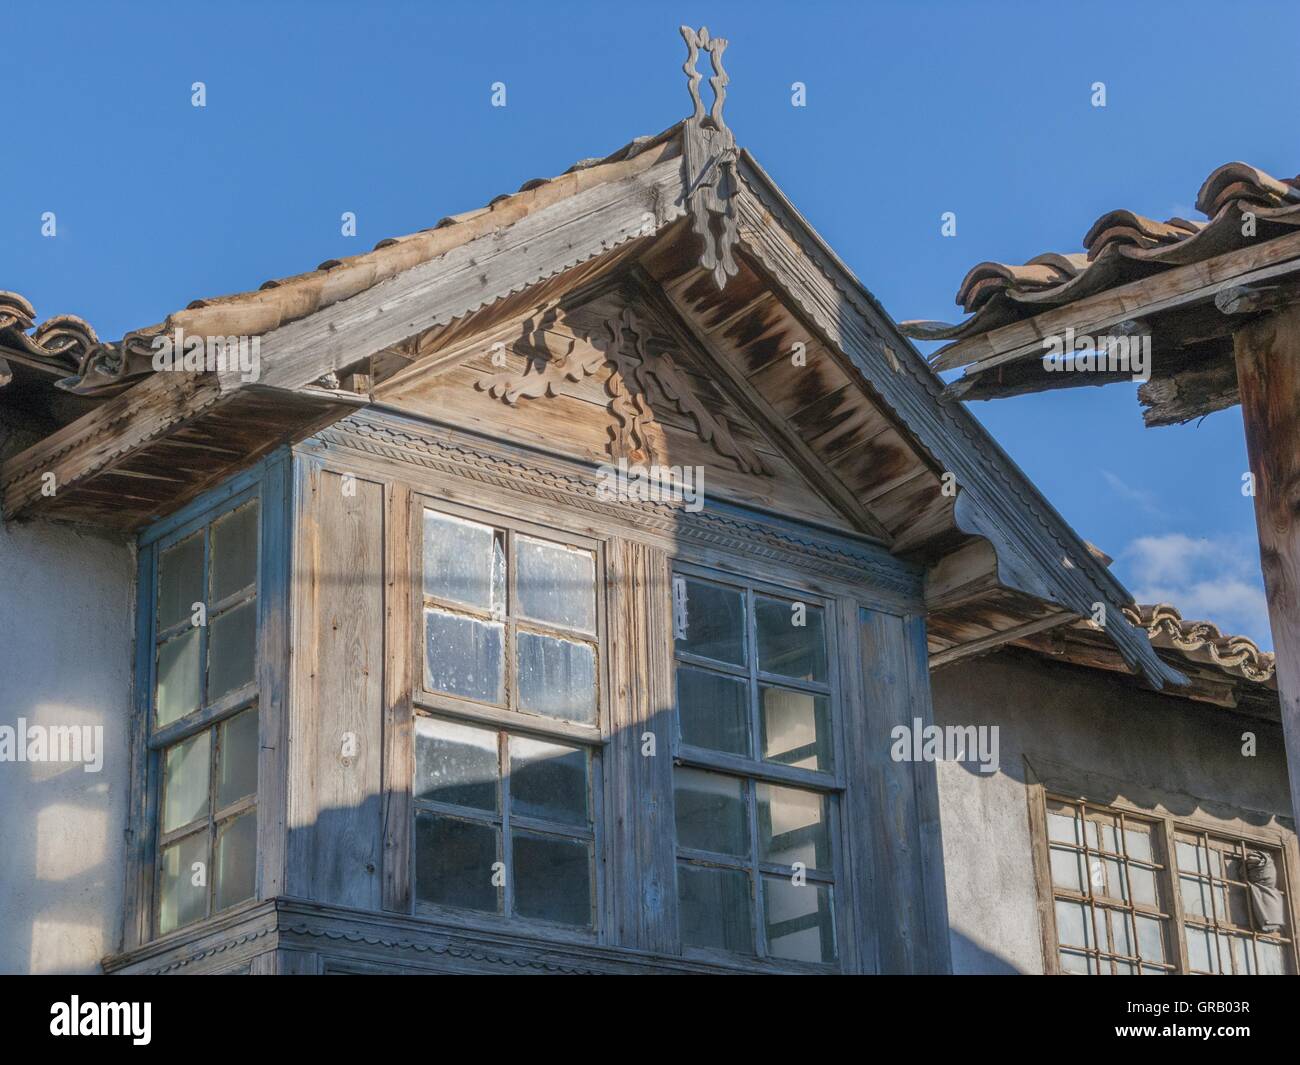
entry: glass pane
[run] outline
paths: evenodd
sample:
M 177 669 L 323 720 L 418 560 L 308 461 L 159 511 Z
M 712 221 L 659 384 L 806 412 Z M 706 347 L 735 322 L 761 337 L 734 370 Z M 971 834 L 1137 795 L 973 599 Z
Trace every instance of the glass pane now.
M 212 703 L 225 694 L 242 687 L 253 680 L 256 655 L 256 623 L 257 601 L 253 599 L 211 620 L 209 626 L 209 671 L 207 703 Z
M 1208 874 L 1208 862 L 1205 855 L 1205 849 L 1195 844 L 1178 838 L 1175 847 L 1177 868 L 1184 872 Z
M 250 503 L 219 519 L 212 525 L 211 540 L 211 593 L 209 602 L 214 604 L 237 592 L 255 584 L 257 575 L 258 545 L 258 512 L 256 503 Z
M 758 596 L 756 600 L 756 614 L 759 670 L 801 680 L 823 682 L 827 681 L 827 659 L 822 608 L 816 606 Z
M 812 770 L 832 771 L 828 697 L 770 687 L 760 687 L 763 756 L 765 760 Z
M 494 826 L 416 811 L 416 893 L 419 900 L 440 905 L 489 912 L 501 912 L 501 890 L 492 881 L 501 880 L 500 869 L 492 867 L 500 861 L 498 842 L 499 830 Z
M 1138 902 L 1154 906 L 1158 904 L 1156 875 L 1154 870 L 1143 866 L 1129 864 L 1128 869 L 1129 886 L 1132 892 L 1133 899 Z
M 498 808 L 498 734 L 494 731 L 417 715 L 415 723 L 416 761 L 415 798 L 495 812 Z
M 1266 975 L 1281 975 L 1289 972 L 1289 968 L 1286 953 L 1288 949 L 1283 944 L 1269 940 L 1259 939 L 1256 944 L 1258 955 L 1260 973 Z
M 162 631 L 191 617 L 195 603 L 203 602 L 203 534 L 199 531 L 160 554 L 158 569 L 158 629 Z
M 162 727 L 198 708 L 200 699 L 200 629 L 192 628 L 160 645 L 158 652 L 155 727 Z
M 1056 899 L 1055 906 L 1058 942 L 1063 945 L 1089 948 L 1095 945 L 1092 930 L 1089 908 L 1086 904 L 1060 899 Z
M 504 650 L 504 625 L 432 609 L 425 609 L 426 648 L 424 681 L 426 689 L 499 705 L 504 702 L 503 666 Z
M 1110 945 L 1109 950 L 1115 954 L 1130 957 L 1136 957 L 1135 939 L 1130 923 L 1129 915 L 1125 911 L 1107 910 L 1106 914 L 1109 926 L 1110 938 Z
M 744 794 L 744 782 L 739 778 L 680 767 L 674 774 L 674 793 L 677 842 L 680 847 L 746 857 L 749 853 L 749 837 Z
M 677 869 L 679 921 L 683 946 L 711 948 L 752 955 L 754 951 L 752 901 L 749 876 L 741 871 L 711 868 L 679 863 Z
M 1210 898 L 1210 890 L 1208 882 L 1184 876 L 1180 880 L 1184 911 L 1192 916 L 1209 917 L 1213 915 L 1213 907 Z
M 218 826 L 216 849 L 216 872 L 214 910 L 220 910 L 253 897 L 255 890 L 256 852 L 256 810 L 251 810 Z
M 836 957 L 834 921 L 830 886 L 809 882 L 799 886 L 784 878 L 763 877 L 766 933 L 769 953 L 774 957 L 807 962 L 833 962 Z
M 521 536 L 516 537 L 516 590 L 518 597 L 518 615 L 535 620 L 594 633 L 596 624 L 594 556 L 591 552 Z
M 1164 922 L 1159 919 L 1136 915 L 1137 940 L 1142 958 L 1148 961 L 1165 961 L 1164 934 Z
M 259 744 L 257 711 L 254 709 L 240 713 L 220 726 L 220 754 L 217 788 L 217 809 L 222 808 L 243 797 L 255 794 L 257 789 Z
M 513 832 L 512 866 L 514 881 L 514 909 L 518 916 L 589 928 L 592 922 L 590 846 L 587 842 Z
M 1072 810 L 1063 807 L 1049 808 L 1048 821 L 1048 830 L 1049 840 L 1073 844 L 1077 846 L 1083 845 L 1079 825 L 1079 818 Z
M 759 849 L 761 860 L 792 866 L 796 862 L 802 862 L 805 868 L 830 872 L 831 864 L 828 830 L 829 800 L 819 793 L 760 782 L 757 786 Z
M 164 833 L 173 831 L 208 814 L 210 767 L 210 731 L 206 730 L 167 749 L 163 764 L 163 805 L 162 828 Z
M 719 674 L 691 668 L 679 664 L 676 671 L 679 724 L 683 743 L 694 746 L 746 756 L 750 756 L 748 688 L 747 682 Z
M 161 864 L 159 910 L 159 928 L 163 934 L 203 918 L 206 912 L 208 875 L 207 862 L 207 831 L 199 831 L 162 850 Z
M 675 644 L 677 650 L 736 665 L 744 665 L 746 661 L 745 647 L 744 596 L 742 591 L 684 578 L 686 593 L 685 618 L 678 617 L 678 632 Z M 685 624 L 684 636 L 680 631 L 682 620 Z
M 596 721 L 596 691 L 595 654 L 592 645 L 521 631 L 517 633 L 519 709 L 559 719 L 594 725 Z
M 1128 897 L 1127 879 L 1125 873 L 1124 863 L 1115 859 L 1105 858 L 1103 860 L 1105 876 L 1105 885 L 1104 889 L 1098 886 L 1094 893 L 1099 894 L 1103 893 L 1111 898 L 1120 899 L 1127 901 Z
M 1053 883 L 1058 886 L 1080 893 L 1084 893 L 1084 861 L 1082 853 L 1064 848 L 1052 847 L 1050 851 L 1050 861 Z
M 1128 857 L 1139 861 L 1154 862 L 1150 830 L 1149 826 L 1134 823 L 1130 821 L 1126 823 L 1124 834 Z
M 1061 967 L 1064 972 L 1076 974 L 1091 974 L 1093 963 L 1087 955 L 1070 951 L 1062 950 L 1060 954 Z
M 474 606 L 499 616 L 504 614 L 506 605 L 504 536 L 492 527 L 426 510 L 424 514 L 424 590 L 429 595 Z
M 1217 972 L 1217 955 L 1212 935 L 1207 929 L 1197 926 L 1185 925 L 1185 934 L 1187 945 L 1190 968 L 1206 972 Z
M 589 824 L 588 803 L 588 755 L 585 750 L 512 735 L 509 739 L 511 814 L 580 825 Z

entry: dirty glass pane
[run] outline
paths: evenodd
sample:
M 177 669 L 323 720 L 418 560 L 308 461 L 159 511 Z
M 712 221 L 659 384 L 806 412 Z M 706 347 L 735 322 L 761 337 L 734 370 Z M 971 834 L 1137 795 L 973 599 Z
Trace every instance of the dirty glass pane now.
M 418 900 L 440 905 L 489 912 L 501 912 L 501 892 L 492 880 L 500 878 L 492 866 L 500 861 L 498 842 L 499 831 L 495 826 L 470 822 L 417 810 L 415 835 L 416 855 L 416 892 Z
M 1147 867 L 1129 863 L 1128 868 L 1129 885 L 1135 902 L 1154 906 L 1158 904 L 1157 883 L 1155 870 Z
M 724 675 L 687 667 L 679 663 L 676 672 L 678 715 L 682 742 L 689 745 L 746 756 L 750 756 L 749 725 L 750 715 L 747 682 Z
M 498 733 L 491 730 L 420 716 L 415 719 L 416 768 L 414 798 L 494 812 L 498 810 Z
M 686 593 L 685 617 L 681 618 L 678 610 L 678 630 L 675 645 L 677 650 L 736 665 L 745 665 L 745 644 L 744 596 L 741 591 L 689 579 L 675 578 L 684 582 Z M 680 632 L 682 620 L 685 624 L 684 635 Z
M 1287 948 L 1280 943 L 1268 940 L 1260 939 L 1256 943 L 1260 973 L 1266 975 L 1280 975 L 1288 973 L 1290 969 L 1287 959 Z
M 207 703 L 211 704 L 222 696 L 243 686 L 253 680 L 256 655 L 257 600 L 251 600 L 209 621 L 209 669 Z
M 1206 972 L 1218 972 L 1218 961 L 1213 934 L 1205 928 L 1188 924 L 1184 926 L 1188 952 L 1188 957 L 1191 968 Z
M 503 614 L 506 606 L 504 537 L 494 527 L 424 510 L 424 590 L 429 595 L 466 604 L 497 614 Z
M 220 825 L 217 832 L 214 910 L 220 910 L 253 897 L 255 889 L 256 853 L 256 810 L 251 810 Z
M 162 850 L 161 861 L 159 909 L 159 929 L 163 934 L 203 918 L 206 912 L 208 876 L 207 830 L 197 832 Z
M 815 792 L 759 782 L 757 786 L 759 852 L 761 860 L 791 866 L 797 862 L 803 863 L 805 869 L 830 872 L 831 864 L 828 830 L 829 802 L 826 796 Z
M 594 558 L 592 552 L 568 547 L 520 535 L 516 539 L 516 570 L 515 577 L 519 616 L 587 632 L 594 632 L 596 623 Z
M 1058 886 L 1083 894 L 1085 882 L 1084 863 L 1083 853 L 1066 848 L 1052 847 L 1050 851 L 1050 861 L 1053 883 Z
M 827 659 L 823 612 L 820 607 L 802 603 L 802 612 L 794 602 L 757 596 L 755 605 L 758 647 L 758 666 L 761 671 L 801 680 L 823 682 L 827 681 Z
M 210 752 L 210 731 L 205 730 L 192 737 L 167 749 L 163 762 L 163 793 L 162 832 L 171 832 L 193 821 L 207 817 L 209 806 Z
M 503 664 L 504 650 L 504 629 L 501 624 L 427 608 L 425 614 L 426 653 L 424 682 L 426 689 L 499 705 L 504 702 Z
M 510 769 L 509 782 L 512 816 L 530 817 L 586 826 L 590 820 L 588 809 L 588 755 L 586 750 L 519 736 L 509 736 Z
M 220 726 L 220 760 L 218 768 L 217 797 L 216 807 L 220 809 L 241 798 L 255 794 L 257 789 L 259 745 L 258 732 L 258 716 L 255 708 L 234 716 Z
M 591 849 L 586 842 L 520 832 L 512 832 L 512 867 L 514 882 L 514 912 L 523 917 L 582 927 L 590 927 L 592 923 L 591 874 Z
M 1110 951 L 1115 954 L 1131 957 L 1136 957 L 1135 940 L 1127 911 L 1123 911 L 1107 909 L 1105 913 L 1110 933 Z
M 1048 820 L 1048 835 L 1050 841 L 1069 843 L 1077 846 L 1082 845 L 1079 819 L 1073 810 L 1065 807 L 1049 807 Z
M 255 584 L 257 575 L 258 545 L 258 512 L 256 503 L 250 503 L 217 520 L 211 528 L 211 592 L 209 603 L 215 604 L 235 593 Z
M 1089 911 L 1087 904 L 1057 899 L 1055 905 L 1058 940 L 1061 944 L 1082 947 L 1091 947 L 1095 946 Z
M 519 709 L 559 719 L 585 724 L 596 724 L 596 693 L 595 652 L 591 645 L 519 630 L 517 636 Z
M 764 686 L 760 688 L 760 718 L 762 730 L 763 758 L 768 761 L 813 770 L 829 772 L 832 767 L 828 696 Z
M 1213 916 L 1213 907 L 1210 897 L 1210 886 L 1208 881 L 1203 881 L 1196 878 L 1181 876 L 1180 881 L 1184 911 L 1190 915 L 1204 917 Z
M 754 954 L 752 900 L 749 875 L 742 871 L 712 868 L 681 863 L 677 866 L 677 882 L 682 946 L 718 949 L 750 955 Z
M 766 934 L 769 954 L 774 957 L 805 962 L 833 962 L 836 957 L 836 949 L 831 887 L 810 882 L 797 886 L 788 879 L 765 876 L 763 880 Z
M 1164 922 L 1159 919 L 1135 914 L 1137 940 L 1142 958 L 1148 961 L 1165 961 Z
M 200 700 L 200 629 L 192 628 L 160 645 L 158 652 L 155 727 L 162 727 L 198 708 Z
M 1094 970 L 1094 963 L 1087 955 L 1071 951 L 1061 950 L 1060 955 L 1060 961 L 1062 970 L 1067 973 L 1080 974 L 1091 974 Z
M 1154 862 L 1150 827 L 1142 824 L 1135 824 L 1131 821 L 1126 823 L 1124 834 L 1128 857 L 1139 861 Z
M 674 774 L 674 792 L 677 844 L 684 848 L 740 856 L 749 855 L 749 833 L 744 794 L 744 782 L 739 778 L 687 768 L 678 768 Z
M 203 588 L 203 533 L 198 532 L 160 553 L 158 569 L 158 629 L 162 631 L 191 617 L 194 603 L 204 601 Z

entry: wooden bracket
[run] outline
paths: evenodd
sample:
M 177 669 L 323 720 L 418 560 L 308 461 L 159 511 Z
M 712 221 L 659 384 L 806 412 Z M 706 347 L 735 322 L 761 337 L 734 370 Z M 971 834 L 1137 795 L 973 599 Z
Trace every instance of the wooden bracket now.
M 688 56 L 683 66 L 694 107 L 693 113 L 683 126 L 683 179 L 686 200 L 694 231 L 704 243 L 700 266 L 711 273 L 718 289 L 724 288 L 728 278 L 739 271 L 732 252 L 739 235 L 732 199 L 736 185 L 737 151 L 733 134 L 726 125 L 722 112 L 729 78 L 722 65 L 722 55 L 728 44 L 726 39 L 711 37 L 706 26 L 697 31 L 683 25 L 680 30 L 688 48 Z M 699 89 L 702 76 L 695 67 L 700 49 L 709 53 L 713 75 L 708 79 L 714 93 L 712 107 L 707 113 Z

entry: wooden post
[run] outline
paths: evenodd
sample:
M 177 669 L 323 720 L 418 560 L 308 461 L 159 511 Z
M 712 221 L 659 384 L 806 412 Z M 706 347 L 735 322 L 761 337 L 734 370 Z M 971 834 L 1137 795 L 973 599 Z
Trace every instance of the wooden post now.
M 1293 304 L 1245 325 L 1234 334 L 1234 350 L 1250 465 L 1255 477 L 1255 507 L 1262 568 L 1272 628 L 1293 814 L 1300 818 L 1300 303 Z

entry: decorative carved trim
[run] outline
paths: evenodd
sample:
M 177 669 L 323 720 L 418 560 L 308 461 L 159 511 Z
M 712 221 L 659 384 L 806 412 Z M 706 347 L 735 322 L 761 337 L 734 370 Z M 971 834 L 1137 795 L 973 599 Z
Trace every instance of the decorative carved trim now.
M 220 942 L 203 949 L 175 959 L 164 965 L 146 971 L 146 975 L 162 975 L 173 972 L 200 961 L 229 951 L 246 944 L 276 933 L 278 929 L 274 926 L 268 926 L 255 931 L 242 934 Z
M 694 108 L 692 117 L 685 122 L 683 140 L 683 178 L 693 229 L 704 245 L 700 261 L 702 268 L 711 273 L 718 289 L 724 288 L 728 278 L 739 271 L 732 251 L 738 239 L 736 220 L 731 198 L 736 186 L 736 148 L 733 134 L 726 125 L 722 114 L 729 77 L 722 65 L 722 55 L 728 44 L 727 39 L 711 37 L 706 26 L 697 31 L 683 25 L 680 30 L 688 48 L 688 56 L 683 66 Z M 714 96 L 711 111 L 707 114 L 698 88 L 702 75 L 695 69 L 700 49 L 708 52 L 713 73 L 709 80 Z
M 395 424 L 389 416 L 364 413 L 350 416 L 321 431 L 315 438 L 328 446 L 418 466 L 461 479 L 467 479 L 619 522 L 634 521 L 636 525 L 664 536 L 797 568 L 844 583 L 861 585 L 919 603 L 921 583 L 920 570 L 879 550 L 788 529 L 711 510 L 688 511 L 681 502 L 666 500 L 601 500 L 596 476 L 570 472 L 562 466 L 525 461 L 517 452 L 494 448 L 485 442 L 476 445 L 407 423 Z
M 616 423 L 608 427 L 607 451 L 612 458 L 651 465 L 660 461 L 648 427 L 658 425 L 650 398 L 656 395 L 693 420 L 697 436 L 723 457 L 732 460 L 740 471 L 757 476 L 773 476 L 770 468 L 754 450 L 735 437 L 724 415 L 711 412 L 696 396 L 693 387 L 666 350 L 651 354 L 646 345 L 646 335 L 630 305 L 625 307 L 619 317 L 605 320 L 608 336 L 591 338 L 597 352 L 574 356 L 576 341 L 568 340 L 565 351 L 553 353 L 540 328 L 533 331 L 537 339 L 522 371 L 505 373 L 475 382 L 475 388 L 514 407 L 520 400 L 564 395 L 564 382 L 576 383 L 599 372 L 608 365 L 615 372 L 604 382 L 609 399 L 607 408 Z

